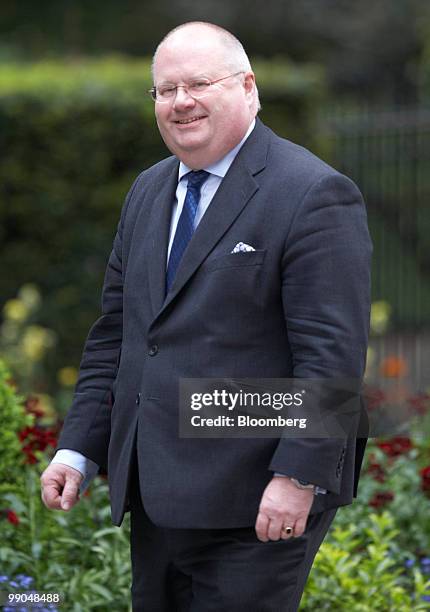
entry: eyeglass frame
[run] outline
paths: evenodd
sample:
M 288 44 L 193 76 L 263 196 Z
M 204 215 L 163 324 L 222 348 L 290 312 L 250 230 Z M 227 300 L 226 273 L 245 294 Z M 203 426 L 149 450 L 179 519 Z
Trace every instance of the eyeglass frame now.
M 200 99 L 205 97 L 210 89 L 211 86 L 219 82 L 232 77 L 236 76 L 240 74 L 246 74 L 243 70 L 220 78 L 212 81 L 208 79 L 203 79 L 208 81 L 208 91 L 204 92 L 202 96 L 197 96 L 190 94 L 188 90 L 189 84 L 181 85 L 179 84 L 174 86 L 175 91 L 174 95 L 166 100 L 158 100 L 156 96 L 157 88 L 155 85 L 148 91 L 153 101 L 163 104 L 164 103 L 168 103 L 176 99 L 177 94 L 177 90 L 179 87 L 184 88 L 187 94 L 194 99 Z

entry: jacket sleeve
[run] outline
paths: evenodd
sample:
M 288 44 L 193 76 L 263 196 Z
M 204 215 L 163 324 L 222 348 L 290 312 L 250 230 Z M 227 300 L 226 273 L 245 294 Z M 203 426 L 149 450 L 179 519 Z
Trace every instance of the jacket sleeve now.
M 122 250 L 124 225 L 127 212 L 137 180 L 137 178 L 129 192 L 124 204 L 105 274 L 102 295 L 102 315 L 92 326 L 86 340 L 80 365 L 79 375 L 72 404 L 66 417 L 58 443 L 57 449 L 68 449 L 75 450 L 96 463 L 105 471 L 107 464 L 107 454 L 110 437 L 111 401 L 112 386 L 117 374 L 122 340 L 123 320 L 123 281 Z
M 320 177 L 308 190 L 298 208 L 285 243 L 282 271 L 282 295 L 285 318 L 293 359 L 293 377 L 298 378 L 322 379 L 349 378 L 361 382 L 365 368 L 370 312 L 370 264 L 372 247 L 368 231 L 365 206 L 359 190 L 350 179 L 337 172 Z M 343 438 L 286 438 L 281 438 L 270 464 L 271 470 L 311 482 L 337 494 L 340 490 L 339 459 L 345 451 L 347 440 Z

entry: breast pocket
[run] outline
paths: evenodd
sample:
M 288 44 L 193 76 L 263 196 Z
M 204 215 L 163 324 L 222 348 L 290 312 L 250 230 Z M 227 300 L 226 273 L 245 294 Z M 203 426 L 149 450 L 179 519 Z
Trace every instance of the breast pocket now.
M 266 250 L 254 250 L 254 251 L 231 253 L 216 257 L 207 262 L 206 269 L 207 272 L 211 272 L 217 270 L 232 268 L 240 268 L 249 266 L 258 266 L 262 264 L 266 254 Z
M 264 273 L 266 250 L 250 251 L 251 252 L 230 253 L 214 258 L 206 263 L 203 273 L 202 311 L 205 315 L 206 320 L 211 322 L 212 327 L 216 327 L 226 335 L 231 336 L 237 334 L 240 327 L 244 324 L 248 325 L 257 320 L 262 311 L 263 296 L 261 291 L 262 279 Z

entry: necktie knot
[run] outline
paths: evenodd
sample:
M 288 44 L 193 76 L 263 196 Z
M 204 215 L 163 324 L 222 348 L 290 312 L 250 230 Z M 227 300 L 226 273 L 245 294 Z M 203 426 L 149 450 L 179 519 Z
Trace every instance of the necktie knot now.
M 202 170 L 197 171 L 191 171 L 186 175 L 188 180 L 187 188 L 193 188 L 199 190 L 203 184 L 207 179 L 209 175 L 208 171 Z

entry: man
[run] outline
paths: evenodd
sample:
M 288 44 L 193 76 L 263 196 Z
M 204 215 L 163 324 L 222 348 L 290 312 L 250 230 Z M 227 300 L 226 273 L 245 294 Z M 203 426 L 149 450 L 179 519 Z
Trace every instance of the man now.
M 369 316 L 369 264 L 371 248 L 362 198 L 353 183 L 304 149 L 276 136 L 256 118 L 259 104 L 254 75 L 242 45 L 231 34 L 215 25 L 196 22 L 177 27 L 158 45 L 153 64 L 155 111 L 159 131 L 173 155 L 138 175 L 126 199 L 106 272 L 103 293 L 103 314 L 90 331 L 84 350 L 74 402 L 65 422 L 55 459 L 42 476 L 42 496 L 47 507 L 67 510 L 75 504 L 83 479 L 103 465 L 108 471 L 113 524 L 120 525 L 125 511 L 131 509 L 132 600 L 135 611 L 264 611 L 297 610 L 313 559 L 339 506 L 350 503 L 355 492 L 365 443 L 354 434 L 348 438 L 188 439 L 178 435 L 178 384 L 180 378 L 306 378 L 363 377 Z

